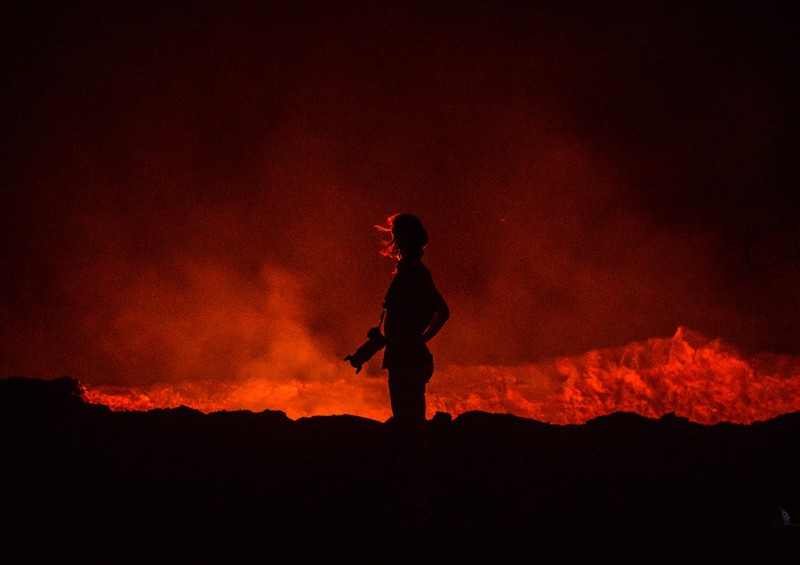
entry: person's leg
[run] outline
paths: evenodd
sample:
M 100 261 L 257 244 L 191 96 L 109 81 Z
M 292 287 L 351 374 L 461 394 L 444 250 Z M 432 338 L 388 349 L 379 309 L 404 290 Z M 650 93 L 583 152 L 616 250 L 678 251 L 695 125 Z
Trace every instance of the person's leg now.
M 426 408 L 425 397 L 426 383 L 423 376 L 419 375 L 415 369 L 390 369 L 389 374 L 389 388 L 391 405 L 394 418 L 398 424 L 414 425 L 424 424 L 426 417 Z
M 410 370 L 404 369 L 390 369 L 389 374 L 389 387 L 393 418 L 393 449 L 395 454 L 394 479 L 396 500 L 394 513 L 397 541 L 402 550 L 402 556 L 412 562 L 424 561 L 431 552 L 433 544 L 433 511 L 432 502 L 433 480 L 425 432 L 426 413 L 425 392 L 428 375 L 415 368 Z

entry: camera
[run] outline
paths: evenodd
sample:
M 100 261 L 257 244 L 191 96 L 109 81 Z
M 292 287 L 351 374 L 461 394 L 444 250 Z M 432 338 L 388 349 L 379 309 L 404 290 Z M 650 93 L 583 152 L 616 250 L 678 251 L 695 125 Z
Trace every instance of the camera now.
M 343 359 L 349 362 L 352 367 L 356 368 L 356 374 L 362 370 L 364 364 L 370 359 L 381 349 L 386 345 L 386 339 L 382 334 L 379 327 L 373 327 L 367 333 L 368 341 L 358 348 L 352 355 L 349 355 Z

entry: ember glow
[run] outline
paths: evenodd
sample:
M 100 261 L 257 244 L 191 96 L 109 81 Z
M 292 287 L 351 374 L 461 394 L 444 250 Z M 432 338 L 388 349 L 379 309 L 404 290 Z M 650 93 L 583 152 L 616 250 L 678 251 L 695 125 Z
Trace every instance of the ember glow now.
M 672 338 L 655 338 L 614 349 L 594 350 L 580 356 L 558 358 L 546 363 L 518 366 L 449 366 L 439 370 L 429 387 L 428 416 L 442 410 L 455 415 L 472 410 L 507 413 L 557 424 L 579 424 L 596 417 L 620 411 L 632 412 L 655 418 L 671 412 L 699 423 L 712 424 L 720 422 L 749 423 L 800 410 L 800 357 L 763 355 L 747 359 L 719 340 L 711 340 L 680 327 Z M 168 387 L 158 386 L 142 389 L 126 389 L 111 387 L 89 388 L 86 394 L 87 400 L 107 405 L 116 410 L 143 410 L 187 405 L 205 411 L 248 409 L 256 411 L 267 409 L 284 410 L 291 418 L 344 412 L 380 420 L 390 416 L 380 380 L 342 375 L 326 382 L 293 380 L 276 384 L 267 377 L 224 387 L 194 382 Z

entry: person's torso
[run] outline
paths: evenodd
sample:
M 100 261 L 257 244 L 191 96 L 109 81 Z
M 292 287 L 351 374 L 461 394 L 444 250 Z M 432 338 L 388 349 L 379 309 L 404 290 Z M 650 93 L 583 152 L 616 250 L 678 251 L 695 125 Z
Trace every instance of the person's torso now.
M 424 331 L 430 324 L 435 313 L 436 306 L 435 301 L 436 292 L 429 269 L 419 261 L 398 264 L 398 270 L 386 294 L 385 301 L 386 314 L 384 330 L 388 345 L 417 341 Z

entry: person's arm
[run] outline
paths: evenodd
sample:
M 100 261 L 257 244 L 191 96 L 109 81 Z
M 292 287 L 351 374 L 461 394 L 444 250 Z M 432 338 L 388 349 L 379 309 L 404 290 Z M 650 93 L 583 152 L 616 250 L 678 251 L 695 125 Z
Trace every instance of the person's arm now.
M 422 343 L 426 343 L 432 339 L 441 329 L 449 318 L 450 316 L 450 310 L 442 296 L 436 291 L 436 308 L 431 322 L 421 336 Z

